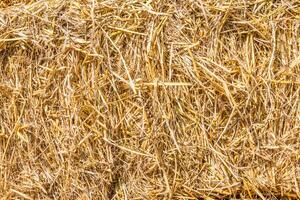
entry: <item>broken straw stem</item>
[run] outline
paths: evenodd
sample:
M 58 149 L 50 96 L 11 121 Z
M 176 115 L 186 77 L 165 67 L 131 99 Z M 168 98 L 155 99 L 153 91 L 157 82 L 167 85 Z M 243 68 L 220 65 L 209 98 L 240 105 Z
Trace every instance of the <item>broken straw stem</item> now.
M 140 85 L 145 86 L 192 86 L 192 83 L 184 82 L 162 82 L 156 81 L 158 82 L 147 82 L 138 84 L 138 86 L 142 86 Z

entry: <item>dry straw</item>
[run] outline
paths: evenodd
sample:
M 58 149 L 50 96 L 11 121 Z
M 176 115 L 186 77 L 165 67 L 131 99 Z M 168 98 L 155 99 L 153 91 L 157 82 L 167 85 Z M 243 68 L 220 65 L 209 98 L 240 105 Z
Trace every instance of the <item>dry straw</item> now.
M 0 0 L 0 196 L 5 199 L 300 199 L 300 4 L 298 0 Z

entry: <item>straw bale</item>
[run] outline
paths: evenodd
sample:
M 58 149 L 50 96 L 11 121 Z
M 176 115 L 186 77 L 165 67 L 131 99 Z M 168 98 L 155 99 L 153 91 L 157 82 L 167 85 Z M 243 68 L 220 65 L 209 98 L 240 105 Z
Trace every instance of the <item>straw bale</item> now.
M 300 16 L 300 3 L 295 0 L 84 0 L 1 0 L 0 5 L 0 196 L 4 199 L 300 199 Z

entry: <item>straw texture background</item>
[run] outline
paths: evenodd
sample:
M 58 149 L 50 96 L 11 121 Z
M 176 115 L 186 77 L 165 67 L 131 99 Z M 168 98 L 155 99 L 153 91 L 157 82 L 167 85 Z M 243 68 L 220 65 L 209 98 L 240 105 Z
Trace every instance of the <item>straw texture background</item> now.
M 0 195 L 2 199 L 296 199 L 300 198 L 300 7 L 299 0 L 93 0 L 0 0 Z

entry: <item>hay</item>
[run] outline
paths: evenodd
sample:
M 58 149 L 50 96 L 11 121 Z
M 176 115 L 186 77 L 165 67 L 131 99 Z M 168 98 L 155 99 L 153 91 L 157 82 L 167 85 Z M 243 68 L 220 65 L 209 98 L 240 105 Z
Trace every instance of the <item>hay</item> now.
M 1 0 L 0 5 L 0 192 L 3 199 L 188 199 L 300 199 L 300 113 L 300 3 L 296 0 L 277 1 L 273 0 L 240 0 L 236 1 L 192 0 L 33 0 Z

